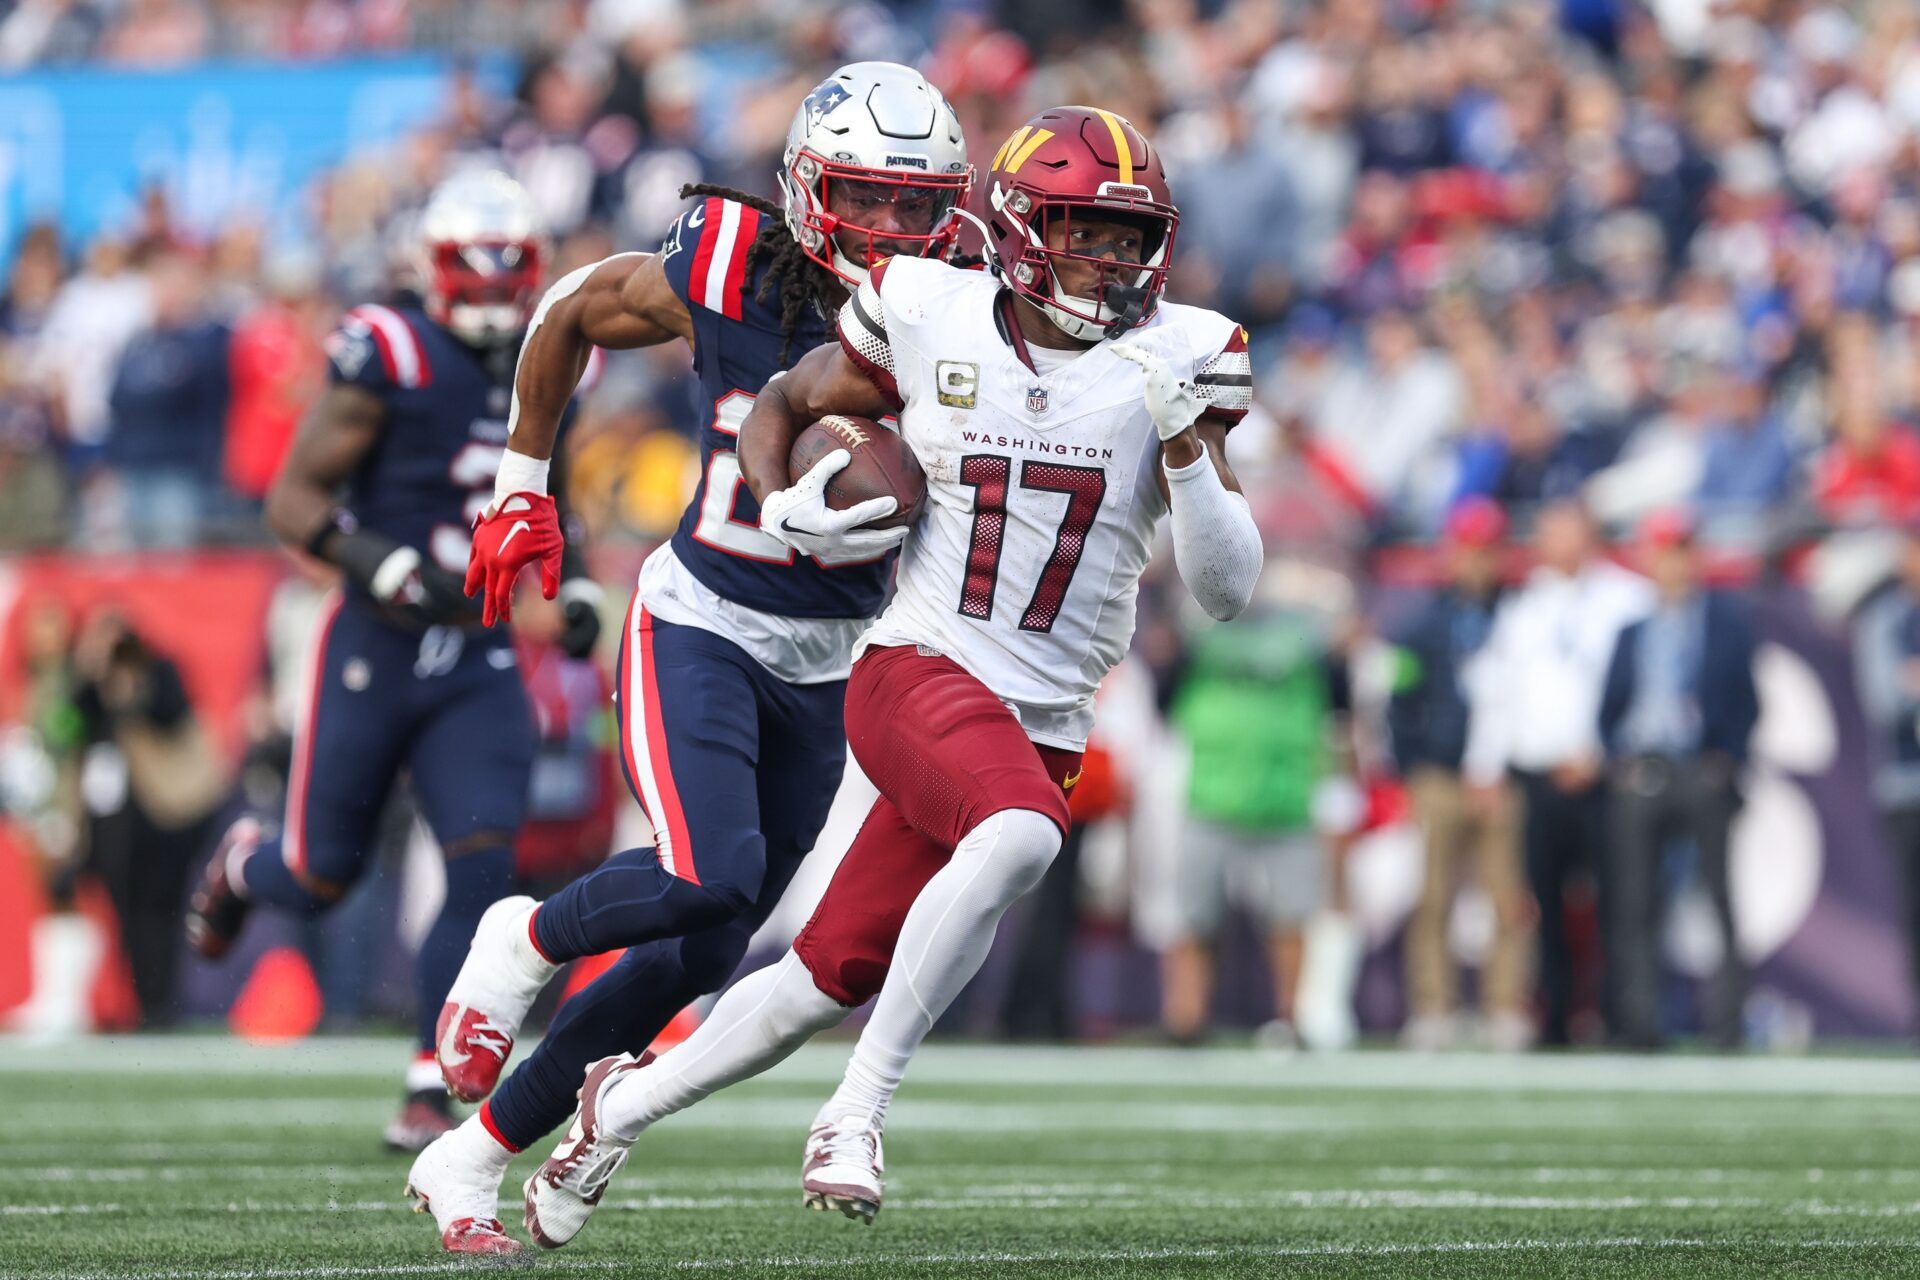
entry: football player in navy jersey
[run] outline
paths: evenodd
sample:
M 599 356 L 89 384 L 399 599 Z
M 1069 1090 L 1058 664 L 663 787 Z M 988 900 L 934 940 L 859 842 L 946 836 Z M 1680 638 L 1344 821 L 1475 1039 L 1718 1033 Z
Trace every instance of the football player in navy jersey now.
M 354 307 L 330 339 L 331 384 L 306 416 L 266 506 L 266 523 L 282 541 L 340 567 L 345 583 L 325 608 L 310 652 L 305 715 L 297 732 L 284 819 L 275 827 L 244 817 L 229 829 L 194 898 L 187 922 L 189 940 L 205 956 L 225 955 L 254 906 L 312 917 L 338 902 L 367 869 L 378 819 L 394 780 L 405 771 L 420 812 L 445 853 L 447 889 L 442 910 L 423 941 L 415 970 L 421 1048 L 408 1073 L 408 1102 L 385 1136 L 396 1149 L 418 1151 L 453 1124 L 432 1048 L 436 1017 L 483 911 L 512 890 L 512 844 L 520 826 L 534 751 L 532 718 L 508 632 L 482 626 L 481 611 L 461 591 L 473 520 L 486 503 L 507 438 L 514 354 L 541 285 L 542 241 L 528 194 L 502 173 L 474 172 L 451 178 L 434 193 L 420 218 L 420 305 Z M 555 565 L 549 570 L 566 584 L 570 650 L 584 655 L 598 633 L 592 580 Z
M 645 563 L 621 641 L 616 687 L 627 779 L 654 824 L 655 845 L 622 853 L 544 902 L 507 898 L 487 911 L 442 1013 L 438 1051 L 449 1089 L 462 1099 L 489 1099 L 474 1118 L 421 1153 L 409 1189 L 432 1213 L 450 1252 L 510 1252 L 497 1220 L 498 1185 L 511 1157 L 568 1117 L 587 1064 L 620 1049 L 642 1050 L 686 1003 L 721 988 L 818 835 L 840 781 L 845 754 L 842 708 L 853 640 L 879 610 L 902 531 L 859 527 L 894 510 L 889 497 L 830 512 L 823 488 L 849 457 L 836 451 L 793 487 L 773 520 L 742 483 L 734 442 L 756 392 L 811 349 L 831 340 L 835 311 L 884 255 L 950 255 L 972 177 L 958 120 L 942 96 L 915 71 L 890 63 L 846 65 L 814 89 L 795 112 L 779 176 L 783 204 L 705 186 L 656 253 L 622 253 L 559 280 L 536 309 L 519 362 L 512 427 L 492 500 L 477 529 L 466 587 L 484 594 L 488 618 L 507 616 L 517 573 L 535 563 L 548 578 L 564 543 L 546 483 L 557 421 L 592 347 L 636 348 L 685 338 L 710 407 L 701 430 L 703 475 L 675 535 Z M 493 1093 L 527 1008 L 567 960 L 626 947 L 624 957 L 562 1009 L 536 1051 Z

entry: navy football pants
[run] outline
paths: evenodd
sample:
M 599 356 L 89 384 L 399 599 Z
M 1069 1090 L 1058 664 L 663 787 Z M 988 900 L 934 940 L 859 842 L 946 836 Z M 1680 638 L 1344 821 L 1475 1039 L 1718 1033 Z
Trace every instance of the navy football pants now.
M 421 1045 L 431 1049 L 435 1020 L 482 911 L 512 889 L 512 843 L 522 822 L 534 752 L 532 715 L 513 648 L 504 633 L 464 632 L 444 627 L 413 635 L 389 624 L 357 596 L 330 601 L 320 620 L 303 720 L 296 735 L 284 822 L 247 860 L 245 875 L 249 896 L 260 905 L 311 916 L 324 910 L 363 875 L 376 845 L 378 821 L 392 785 L 404 769 L 421 815 L 448 857 L 447 896 L 416 961 Z
M 443 849 L 480 834 L 497 833 L 510 843 L 522 823 L 534 752 L 532 714 L 512 646 L 503 635 L 435 629 L 422 636 L 401 632 L 356 599 L 346 599 L 324 615 L 305 722 L 295 743 L 283 836 L 287 863 L 317 880 L 348 886 L 360 877 L 373 848 L 375 828 L 393 781 L 405 770 L 422 817 Z
M 703 629 L 660 622 L 635 603 L 623 640 L 616 688 L 627 779 L 655 825 L 658 847 L 626 851 L 547 900 L 535 916 L 533 934 L 541 949 L 556 961 L 627 947 L 619 963 L 564 1005 L 539 1047 L 513 1072 L 481 1112 L 484 1123 L 508 1146 L 521 1150 L 568 1118 L 587 1065 L 604 1056 L 643 1049 L 682 1007 L 724 985 L 818 836 L 840 782 L 845 757 L 843 680 L 798 686 L 781 681 L 735 644 Z

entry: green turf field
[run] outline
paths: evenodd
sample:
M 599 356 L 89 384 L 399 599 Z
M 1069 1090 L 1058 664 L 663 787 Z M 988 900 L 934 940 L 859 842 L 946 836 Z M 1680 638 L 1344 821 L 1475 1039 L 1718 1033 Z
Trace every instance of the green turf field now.
M 649 1133 L 578 1242 L 526 1265 L 544 1277 L 712 1273 L 738 1277 L 1089 1276 L 1866 1276 L 1920 1273 L 1920 1066 L 1896 1059 L 1837 1060 L 1416 1057 L 1382 1052 L 1327 1058 L 1265 1056 L 1251 1051 L 929 1049 L 896 1106 L 889 1129 L 890 1197 L 874 1228 L 801 1209 L 796 1176 L 805 1128 L 844 1060 L 844 1043 L 815 1046 L 767 1078 L 714 1099 Z M 191 1037 L 37 1049 L 0 1040 L 0 1277 L 277 1277 L 423 1276 L 472 1269 L 438 1255 L 430 1219 L 406 1212 L 400 1197 L 407 1161 L 378 1150 L 402 1045 L 338 1040 L 282 1051 Z M 503 1216 L 519 1235 L 517 1189 Z

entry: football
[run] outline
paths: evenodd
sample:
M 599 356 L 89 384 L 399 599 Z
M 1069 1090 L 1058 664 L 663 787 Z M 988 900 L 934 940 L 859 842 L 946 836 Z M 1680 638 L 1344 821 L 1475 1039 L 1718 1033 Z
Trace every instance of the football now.
M 824 492 L 828 508 L 840 511 L 869 499 L 891 495 L 900 506 L 893 515 L 870 522 L 868 527 L 881 528 L 909 525 L 919 516 L 926 498 L 925 476 L 912 451 L 896 432 L 868 418 L 829 414 L 802 431 L 794 441 L 789 456 L 790 479 L 798 480 L 822 458 L 838 448 L 849 451 L 851 462 L 833 477 Z

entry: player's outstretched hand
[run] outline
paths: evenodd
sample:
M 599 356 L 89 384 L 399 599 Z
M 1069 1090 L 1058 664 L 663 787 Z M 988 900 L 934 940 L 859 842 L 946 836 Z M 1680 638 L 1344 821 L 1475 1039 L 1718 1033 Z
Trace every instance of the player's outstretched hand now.
M 849 464 L 852 455 L 845 449 L 830 451 L 789 487 L 769 495 L 761 508 L 761 528 L 784 544 L 829 564 L 877 559 L 904 541 L 908 531 L 904 526 L 882 529 L 861 528 L 866 522 L 887 517 L 899 508 L 892 497 L 876 497 L 837 511 L 826 506 L 825 490 L 832 477 Z
M 559 589 L 564 539 L 552 497 L 517 491 L 477 519 L 464 591 L 468 597 L 483 593 L 483 624 L 510 620 L 513 588 L 521 569 L 538 561 L 543 597 L 554 600 Z
M 1165 360 L 1130 342 L 1114 342 L 1111 348 L 1115 354 L 1140 366 L 1146 373 L 1146 404 L 1162 442 L 1172 439 L 1188 429 L 1199 416 L 1204 406 L 1194 394 L 1191 380 L 1177 377 Z

